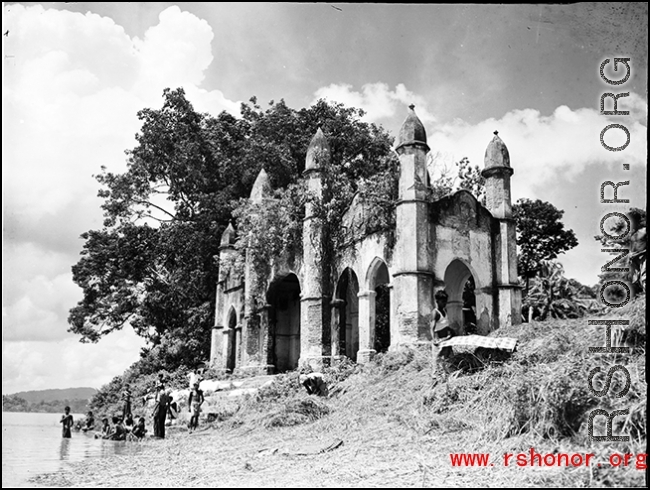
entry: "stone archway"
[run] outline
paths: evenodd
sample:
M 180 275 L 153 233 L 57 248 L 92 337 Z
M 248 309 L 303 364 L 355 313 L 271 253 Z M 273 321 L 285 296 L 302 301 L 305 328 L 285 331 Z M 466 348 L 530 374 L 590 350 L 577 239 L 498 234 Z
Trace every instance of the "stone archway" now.
M 368 291 L 367 299 L 368 303 L 368 330 L 369 334 L 368 343 L 368 350 L 373 350 L 376 352 L 386 352 L 391 344 L 390 326 L 390 295 L 391 291 L 390 284 L 390 277 L 388 268 L 384 261 L 376 257 L 372 262 L 369 268 L 367 277 Z
M 298 368 L 300 353 L 300 285 L 296 274 L 290 273 L 272 282 L 267 293 L 267 301 L 270 306 L 269 319 L 270 337 L 273 345 L 269 350 L 270 358 L 268 362 L 275 367 L 276 372 L 284 372 Z
M 337 284 L 336 293 L 336 298 L 338 306 L 338 322 L 334 327 L 335 332 L 333 332 L 332 343 L 336 343 L 337 348 L 333 348 L 333 355 L 344 355 L 350 359 L 356 361 L 359 348 L 359 301 L 358 297 L 359 289 L 359 283 L 356 273 L 350 268 L 346 268 L 341 274 Z
M 465 263 L 459 259 L 454 259 L 448 266 L 444 274 L 445 290 L 448 295 L 447 311 L 449 320 L 451 325 L 457 335 L 466 333 L 465 330 L 466 321 L 471 317 L 467 308 L 472 304 L 472 299 L 468 295 L 474 295 L 474 290 L 476 286 L 476 277 Z M 475 295 L 473 301 L 474 309 L 476 305 Z
M 234 372 L 237 362 L 237 316 L 234 308 L 231 307 L 228 314 L 228 324 L 227 354 L 226 367 L 228 372 Z

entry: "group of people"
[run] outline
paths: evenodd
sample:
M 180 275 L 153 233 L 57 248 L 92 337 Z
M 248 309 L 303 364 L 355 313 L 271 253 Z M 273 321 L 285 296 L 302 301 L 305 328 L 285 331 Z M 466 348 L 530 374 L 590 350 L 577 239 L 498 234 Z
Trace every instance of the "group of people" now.
M 147 431 L 145 427 L 145 418 L 141 416 L 135 424 L 132 414 L 132 398 L 130 389 L 128 385 L 122 395 L 123 405 L 122 416 L 112 416 L 112 426 L 107 418 L 103 418 L 101 430 L 95 434 L 96 438 L 115 440 L 140 439 L 144 437 Z M 450 347 L 446 347 L 442 349 L 438 347 L 440 343 L 453 337 L 455 333 L 448 319 L 446 308 L 448 297 L 446 291 L 438 291 L 435 295 L 436 307 L 434 311 L 430 328 L 434 358 L 445 357 L 449 354 Z M 177 416 L 178 407 L 169 391 L 165 387 L 161 374 L 155 392 L 155 402 L 152 414 L 153 422 L 153 436 L 157 438 L 164 438 L 166 422 L 169 418 L 170 425 Z M 198 428 L 201 406 L 205 400 L 203 392 L 199 387 L 202 377 L 198 372 L 194 371 L 189 374 L 190 393 L 188 403 L 190 410 L 190 418 L 187 429 L 191 432 Z M 328 396 L 328 388 L 321 373 L 313 373 L 300 375 L 300 384 L 304 386 L 308 393 L 321 396 Z M 61 419 L 63 438 L 70 438 L 74 422 L 69 407 L 65 407 L 65 412 Z M 94 430 L 94 418 L 92 412 L 88 412 L 83 431 Z
M 112 416 L 112 426 L 107 418 L 103 418 L 101 430 L 95 434 L 96 438 L 115 440 L 140 439 L 144 437 L 147 431 L 145 427 L 145 418 L 141 416 L 135 424 L 132 414 L 132 396 L 128 385 L 122 395 L 123 405 L 122 416 Z M 434 358 L 446 357 L 450 348 L 446 347 L 442 349 L 438 347 L 440 343 L 453 337 L 455 333 L 448 319 L 446 308 L 448 297 L 446 291 L 438 291 L 435 295 L 436 307 L 434 311 L 430 328 Z M 154 408 L 152 413 L 153 423 L 153 436 L 157 438 L 164 438 L 167 418 L 172 424 L 177 415 L 178 408 L 169 391 L 165 386 L 161 374 L 155 391 Z M 203 392 L 200 388 L 201 375 L 194 371 L 189 374 L 190 392 L 188 402 L 190 410 L 190 418 L 187 429 L 191 432 L 198 428 L 199 418 L 201 407 L 205 400 Z M 321 373 L 312 373 L 307 375 L 300 375 L 300 384 L 304 386 L 308 393 L 321 396 L 328 396 L 328 388 Z M 70 407 L 66 406 L 64 414 L 61 419 L 63 438 L 70 438 L 74 422 L 73 417 L 70 413 Z M 88 412 L 83 431 L 94 430 L 94 418 L 92 412 Z
M 143 439 L 147 431 L 145 425 L 145 418 L 140 416 L 136 424 L 131 413 L 128 413 L 126 419 L 119 416 L 111 416 L 112 426 L 108 418 L 103 418 L 101 430 L 95 434 L 95 438 L 98 438 L 117 441 L 134 440 Z
M 139 417 L 137 424 L 129 411 L 125 417 L 115 416 L 111 417 L 112 426 L 108 418 L 103 418 L 100 430 L 93 435 L 97 439 L 103 439 L 120 441 L 132 439 L 135 440 L 143 438 L 147 431 L 145 425 L 145 417 Z M 74 420 L 73 416 L 70 412 L 70 407 L 66 406 L 60 421 L 62 425 L 62 438 L 71 438 L 74 425 Z M 77 428 L 84 432 L 95 431 L 95 419 L 92 411 L 89 411 L 82 426 Z
M 147 431 L 145 425 L 145 418 L 141 415 L 135 423 L 132 412 L 132 396 L 129 385 L 126 387 L 122 394 L 123 407 L 121 416 L 117 415 L 111 417 L 111 424 L 108 418 L 103 418 L 101 430 L 95 434 L 96 438 L 119 441 L 130 440 L 138 440 L 144 438 Z
M 175 420 L 178 410 L 177 405 L 170 393 L 165 387 L 161 375 L 156 391 L 154 408 L 152 412 L 154 437 L 161 438 L 165 438 L 165 429 L 167 417 L 171 421 Z M 189 432 L 192 432 L 198 428 L 199 418 L 201 407 L 205 400 L 203 392 L 199 387 L 202 376 L 196 372 L 189 373 L 190 391 L 188 402 L 190 413 L 190 419 L 188 425 Z

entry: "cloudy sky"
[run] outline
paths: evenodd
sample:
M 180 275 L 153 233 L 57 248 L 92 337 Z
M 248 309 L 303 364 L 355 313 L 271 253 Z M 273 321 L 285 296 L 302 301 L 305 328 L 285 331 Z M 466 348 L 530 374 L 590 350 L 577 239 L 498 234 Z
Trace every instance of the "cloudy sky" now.
M 93 178 L 104 164 L 112 173 L 126 170 L 124 150 L 134 147 L 139 124 L 135 113 L 145 107 L 160 108 L 163 88 L 183 86 L 196 109 L 214 114 L 224 110 L 237 114 L 240 102 L 256 95 L 261 103 L 284 98 L 292 108 L 306 107 L 321 97 L 366 109 L 368 121 L 380 123 L 395 136 L 411 102 L 427 128 L 429 143 L 441 166 L 467 156 L 473 164 L 482 164 L 486 146 L 496 129 L 509 148 L 513 169 L 513 198 L 540 198 L 565 211 L 564 223 L 576 232 L 581 245 L 561 257 L 568 276 L 593 285 L 606 258 L 593 239 L 606 208 L 598 204 L 601 181 L 631 181 L 618 192 L 633 205 L 645 207 L 647 116 L 647 4 L 597 4 L 500 6 L 351 4 L 84 3 L 3 3 L 3 381 L 2 392 L 81 386 L 100 387 L 137 360 L 142 341 L 128 328 L 93 345 L 80 344 L 67 330 L 67 311 L 81 299 L 81 291 L 71 280 L 71 266 L 78 261 L 83 231 L 102 228 L 98 183 Z M 608 86 L 598 76 L 602 60 L 630 56 L 631 76 L 624 85 Z M 625 124 L 631 139 L 624 151 L 609 152 L 600 145 L 600 131 L 609 123 Z M 619 99 L 618 110 L 630 110 L 629 116 L 600 115 L 600 95 L 606 92 L 630 94 Z M 619 147 L 626 139 L 622 130 L 610 130 L 604 142 Z M 611 63 L 604 73 L 619 80 L 626 70 L 611 71 Z

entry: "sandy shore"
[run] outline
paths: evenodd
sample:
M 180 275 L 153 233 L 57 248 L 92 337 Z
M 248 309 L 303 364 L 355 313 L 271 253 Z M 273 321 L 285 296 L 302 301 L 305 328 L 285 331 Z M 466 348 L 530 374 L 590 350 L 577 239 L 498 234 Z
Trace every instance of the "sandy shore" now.
M 106 487 L 190 487 L 259 487 L 288 486 L 292 487 L 361 486 L 419 486 L 424 482 L 429 485 L 439 485 L 443 482 L 425 467 L 426 454 L 414 459 L 413 446 L 407 448 L 404 441 L 396 441 L 392 446 L 370 440 L 343 439 L 316 432 L 304 427 L 277 429 L 229 429 L 223 430 L 208 428 L 190 434 L 184 430 L 171 430 L 165 440 L 148 439 L 140 443 L 139 453 L 129 457 L 118 456 L 73 463 L 68 471 L 38 477 L 32 481 L 37 486 Z
M 370 425 L 363 431 L 328 431 L 322 420 L 317 423 L 294 427 L 274 429 L 221 428 L 205 427 L 191 434 L 182 428 L 170 430 L 165 440 L 148 439 L 139 443 L 140 450 L 132 456 L 114 456 L 74 463 L 64 472 L 36 477 L 32 482 L 35 486 L 80 487 L 348 487 L 504 487 L 591 486 L 594 472 L 586 468 L 530 468 L 504 467 L 502 461 L 503 447 L 483 445 L 482 450 L 493 455 L 493 467 L 452 467 L 448 454 L 459 451 L 459 434 L 418 435 L 404 431 L 403 425 L 383 421 L 384 426 Z M 525 439 L 511 439 L 507 451 L 526 451 L 530 446 Z M 642 472 L 638 472 L 638 483 L 642 485 Z M 537 448 L 551 452 L 559 448 Z
M 148 439 L 135 443 L 129 456 L 110 456 L 70 464 L 65 471 L 35 478 L 32 483 L 37 486 L 108 487 L 420 487 L 513 487 L 645 487 L 645 471 L 632 466 L 613 468 L 607 463 L 614 452 L 635 455 L 645 452 L 645 440 L 632 440 L 629 444 L 595 443 L 587 438 L 587 417 L 572 436 L 558 437 L 566 429 L 567 399 L 585 398 L 586 381 L 582 364 L 592 359 L 584 354 L 594 342 L 576 322 L 571 329 L 565 322 L 538 324 L 514 335 L 524 339 L 517 357 L 507 364 L 490 366 L 472 375 L 433 377 L 428 352 L 399 352 L 336 381 L 328 399 L 306 395 L 291 374 L 277 379 L 273 386 L 255 396 L 230 397 L 227 391 L 210 402 L 206 412 L 218 416 L 210 425 L 205 417 L 199 430 L 190 434 L 182 423 L 168 431 L 165 440 Z M 591 466 L 530 466 L 506 465 L 504 454 L 527 454 L 532 449 L 543 455 L 595 453 Z M 630 400 L 632 427 L 644 436 L 640 423 L 645 423 L 645 383 L 635 378 Z M 451 455 L 481 453 L 490 458 L 483 466 L 453 465 Z M 639 372 L 643 372 L 645 357 L 632 358 Z M 556 390 L 558 372 L 567 382 Z M 187 413 L 180 412 L 179 421 L 186 420 Z M 527 421 L 521 426 L 517 413 Z M 574 336 L 566 341 L 567 331 Z M 515 400 L 502 397 L 503 392 Z

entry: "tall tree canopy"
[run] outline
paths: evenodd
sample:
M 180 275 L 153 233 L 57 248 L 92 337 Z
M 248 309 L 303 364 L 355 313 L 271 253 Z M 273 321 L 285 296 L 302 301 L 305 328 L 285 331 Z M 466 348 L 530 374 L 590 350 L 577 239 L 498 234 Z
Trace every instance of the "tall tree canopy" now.
M 564 213 L 550 203 L 539 200 L 532 200 L 524 198 L 517 201 L 513 208 L 513 216 L 516 221 L 518 253 L 518 268 L 519 274 L 527 279 L 534 277 L 542 267 L 542 261 L 555 259 L 560 254 L 578 245 L 578 241 L 573 231 L 565 229 L 561 219 Z
M 294 110 L 281 101 L 263 110 L 252 97 L 250 104 L 242 104 L 239 119 L 223 111 L 217 117 L 196 112 L 181 89 L 165 89 L 162 109 L 143 109 L 137 114 L 143 125 L 136 136 L 137 146 L 128 152 L 127 171 L 119 175 L 103 170 L 96 178 L 103 186 L 99 193 L 105 218 L 103 229 L 88 231 L 81 236 L 85 241 L 79 262 L 73 266 L 73 279 L 83 290 L 83 299 L 69 312 L 70 331 L 80 335 L 82 341 L 96 342 L 103 336 L 128 324 L 151 344 L 142 356 L 165 358 L 166 369 L 207 359 L 214 307 L 214 294 L 219 265 L 214 258 L 219 252 L 219 241 L 239 199 L 248 196 L 259 171 L 264 167 L 275 189 L 290 187 L 300 180 L 309 143 L 318 128 L 322 128 L 330 143 L 334 178 L 329 180 L 332 193 L 337 186 L 354 192 L 364 179 L 386 170 L 395 159 L 391 154 L 392 139 L 383 128 L 360 121 L 364 111 L 321 101 L 306 109 Z

